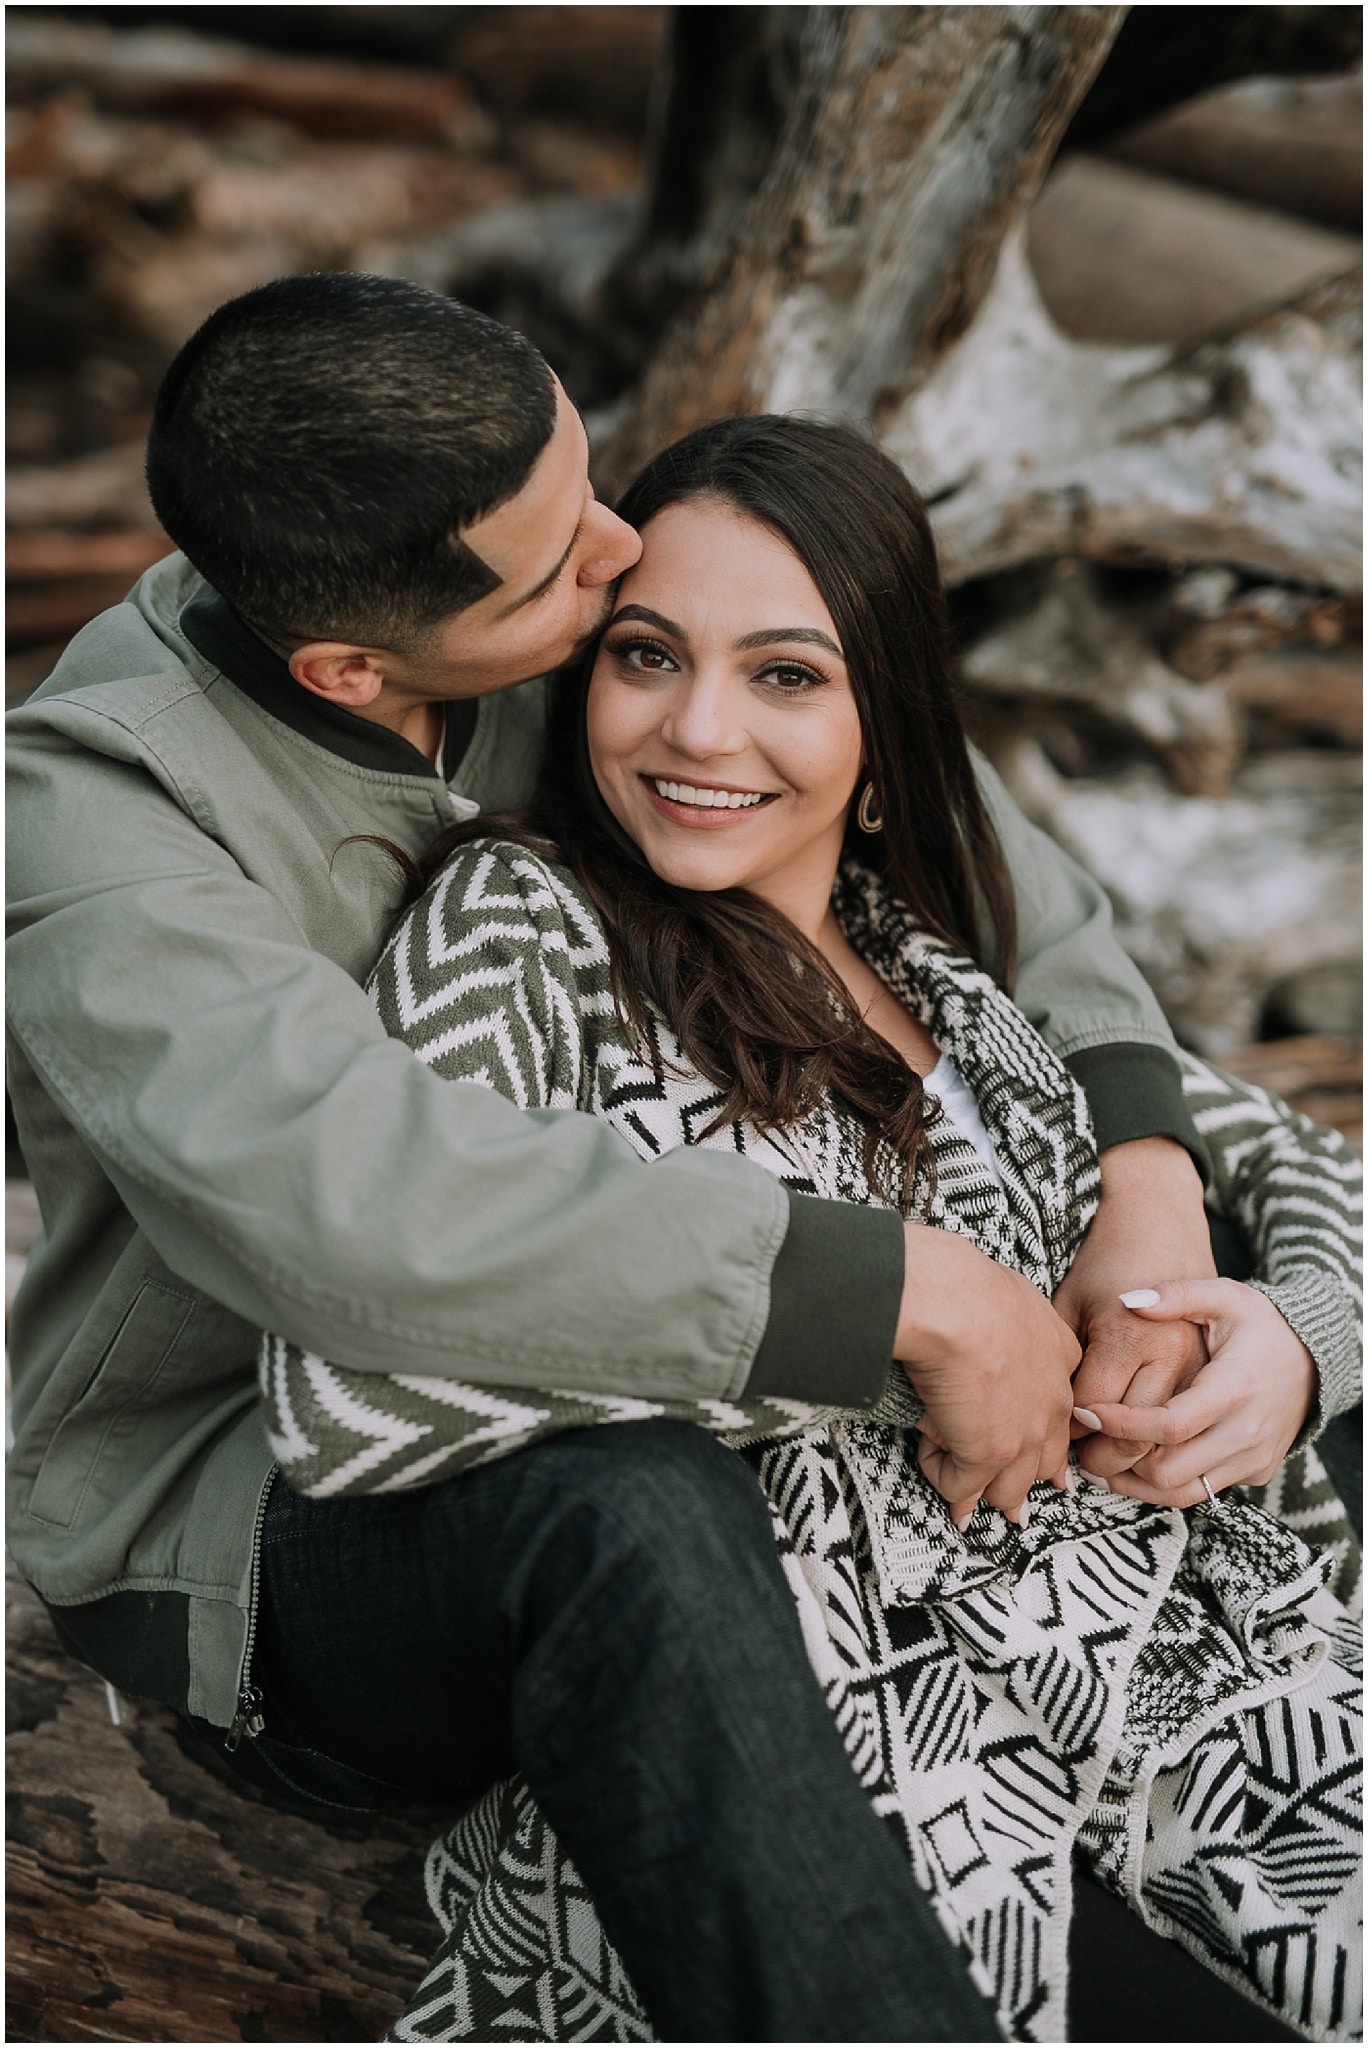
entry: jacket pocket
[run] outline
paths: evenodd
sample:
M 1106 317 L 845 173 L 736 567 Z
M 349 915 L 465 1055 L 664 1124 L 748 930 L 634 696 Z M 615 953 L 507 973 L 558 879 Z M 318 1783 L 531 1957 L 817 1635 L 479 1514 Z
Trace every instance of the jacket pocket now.
M 72 1528 L 79 1518 L 95 1471 L 124 1418 L 141 1402 L 156 1381 L 195 1309 L 195 1300 L 149 1280 L 140 1286 L 109 1345 L 105 1349 L 81 1395 L 53 1432 L 35 1478 L 28 1504 L 29 1514 L 58 1528 Z

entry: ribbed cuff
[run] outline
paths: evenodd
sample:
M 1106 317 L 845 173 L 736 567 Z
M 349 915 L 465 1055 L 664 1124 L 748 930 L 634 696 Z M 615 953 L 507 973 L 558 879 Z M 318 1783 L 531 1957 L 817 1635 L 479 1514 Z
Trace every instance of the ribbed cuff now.
M 1099 1152 L 1119 1144 L 1154 1136 L 1172 1139 L 1189 1152 L 1206 1186 L 1211 1182 L 1211 1158 L 1187 1105 L 1177 1061 L 1160 1047 L 1133 1041 L 1087 1047 L 1067 1057 L 1065 1063 L 1085 1093 L 1092 1117 Z
M 1329 1422 L 1353 1408 L 1362 1396 L 1361 1346 L 1357 1313 L 1345 1294 L 1325 1275 L 1309 1271 L 1290 1280 L 1275 1284 L 1256 1281 L 1249 1283 L 1271 1301 L 1309 1351 L 1317 1368 L 1318 1386 L 1315 1403 L 1296 1442 L 1297 1446 L 1314 1440 Z
M 889 1210 L 789 1194 L 789 1226 L 772 1273 L 770 1317 L 743 1394 L 768 1395 L 851 1408 L 868 1408 L 880 1397 L 886 1383 L 904 1282 L 904 1233 L 900 1218 Z

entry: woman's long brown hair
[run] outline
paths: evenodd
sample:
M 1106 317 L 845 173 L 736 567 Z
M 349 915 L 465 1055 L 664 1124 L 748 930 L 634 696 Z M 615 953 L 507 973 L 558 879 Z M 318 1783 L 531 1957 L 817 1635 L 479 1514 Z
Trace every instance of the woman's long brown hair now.
M 1014 967 L 1015 924 L 1011 885 L 973 773 L 950 664 L 946 605 L 925 507 L 899 467 L 846 428 L 760 415 L 703 428 L 659 455 L 630 487 L 617 510 L 639 530 L 668 505 L 698 498 L 716 501 L 758 519 L 788 542 L 811 574 L 837 628 L 857 706 L 882 829 L 863 833 L 851 808 L 846 849 L 885 878 L 926 929 L 980 962 L 1008 986 Z M 618 1013 L 639 1047 L 649 1047 L 652 1015 L 665 1019 L 693 1066 L 717 1085 L 721 1101 L 712 1129 L 743 1118 L 764 1130 L 791 1127 L 831 1092 L 856 1112 L 865 1128 L 864 1169 L 872 1191 L 911 1213 L 919 1184 L 929 1197 L 935 1175 L 927 1128 L 935 1112 L 901 1055 L 867 1025 L 831 966 L 782 914 L 741 888 L 707 893 L 678 888 L 656 876 L 607 810 L 593 779 L 585 738 L 584 707 L 591 662 L 556 689 L 544 787 L 532 814 L 477 817 L 437 840 L 412 875 L 426 881 L 461 843 L 493 837 L 513 840 L 571 866 L 606 925 Z

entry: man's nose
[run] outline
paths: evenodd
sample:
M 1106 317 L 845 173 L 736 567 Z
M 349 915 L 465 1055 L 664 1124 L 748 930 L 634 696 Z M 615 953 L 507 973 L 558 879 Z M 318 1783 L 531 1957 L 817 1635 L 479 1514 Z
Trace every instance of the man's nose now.
M 586 519 L 592 521 L 592 529 L 577 572 L 577 580 L 582 587 L 595 587 L 610 583 L 634 565 L 642 553 L 642 544 L 638 533 L 606 507 L 594 502 L 587 510 Z

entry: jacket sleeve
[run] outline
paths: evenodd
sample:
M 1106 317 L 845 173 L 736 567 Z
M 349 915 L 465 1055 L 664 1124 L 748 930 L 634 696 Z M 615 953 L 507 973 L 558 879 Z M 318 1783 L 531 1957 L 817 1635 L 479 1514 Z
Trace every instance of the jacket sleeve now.
M 598 930 L 576 895 L 526 850 L 484 842 L 461 849 L 401 923 L 371 977 L 374 997 L 385 1026 L 445 1080 L 492 1088 L 524 1108 L 587 1106 L 592 1078 L 591 1032 L 594 1020 L 611 1015 L 611 996 Z M 833 1410 L 785 1398 L 665 1399 L 636 1394 L 495 1388 L 410 1373 L 379 1376 L 351 1370 L 275 1335 L 266 1335 L 259 1351 L 259 1382 L 271 1450 L 295 1490 L 321 1497 L 405 1488 L 452 1476 L 564 1429 L 656 1417 L 681 1418 L 725 1436 L 791 1434 L 822 1419 Z
M 179 1275 L 252 1323 L 366 1372 L 410 1372 L 506 1386 L 569 1386 L 596 1393 L 641 1388 L 655 1398 L 731 1398 L 743 1389 L 769 1319 L 771 1276 L 789 1224 L 787 1194 L 761 1167 L 714 1152 L 681 1150 L 647 1166 L 601 1121 L 563 1109 L 521 1111 L 492 1088 L 449 1084 L 388 1035 L 363 989 L 318 950 L 286 904 L 195 821 L 192 796 L 173 797 L 127 747 L 124 758 L 45 733 L 11 749 L 9 1006 L 12 1030 L 62 1119 L 76 1130 L 159 1256 Z M 901 1279 L 901 1233 L 851 1211 L 881 1275 L 886 1322 L 868 1370 L 885 1370 Z M 816 1374 L 844 1311 L 834 1300 L 791 1330 L 790 1341 Z M 848 1284 L 858 1297 L 868 1277 L 856 1267 Z
M 1234 1079 L 1185 1053 L 1181 1057 L 1186 1088 L 1198 1127 L 1209 1145 L 1213 1174 L 1207 1205 L 1240 1227 L 1254 1265 L 1250 1283 L 1268 1296 L 1307 1347 L 1318 1369 L 1318 1395 L 1301 1442 L 1314 1437 L 1331 1420 L 1355 1406 L 1362 1394 L 1361 1287 L 1362 1164 L 1340 1133 L 1315 1123 L 1265 1091 Z
M 1204 1148 L 1187 1109 L 1172 1032 L 1151 989 L 1114 937 L 1110 905 L 1102 887 L 1043 832 L 1028 822 L 990 765 L 975 752 L 974 761 L 980 788 L 1014 885 L 1018 922 L 1018 959 L 1014 998 L 1026 1016 L 1073 1072 L 1088 1099 L 1099 1149 L 1151 1135 L 1172 1138 L 1191 1152 L 1205 1178 L 1208 1168 Z

